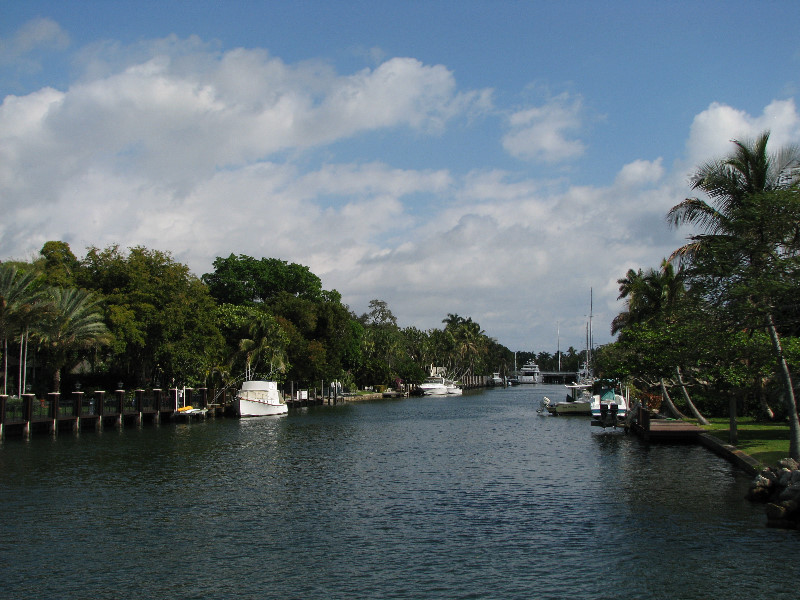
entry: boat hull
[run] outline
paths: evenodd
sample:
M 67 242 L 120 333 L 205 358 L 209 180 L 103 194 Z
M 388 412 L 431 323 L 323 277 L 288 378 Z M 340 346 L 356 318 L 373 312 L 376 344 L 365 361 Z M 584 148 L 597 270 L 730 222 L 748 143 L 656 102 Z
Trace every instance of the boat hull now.
M 560 402 L 546 407 L 551 414 L 564 415 L 582 415 L 587 416 L 592 414 L 591 403 L 587 402 L 578 401 L 576 402 Z

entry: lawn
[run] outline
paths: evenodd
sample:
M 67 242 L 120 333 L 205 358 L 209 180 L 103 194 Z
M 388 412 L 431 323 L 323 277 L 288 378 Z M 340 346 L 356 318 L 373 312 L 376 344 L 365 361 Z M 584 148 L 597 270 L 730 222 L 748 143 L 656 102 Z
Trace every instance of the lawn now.
M 764 465 L 775 466 L 778 460 L 789 456 L 789 427 L 785 422 L 773 423 L 757 422 L 752 418 L 742 417 L 737 420 L 738 440 L 736 447 Z M 704 428 L 710 433 L 729 444 L 730 423 L 728 418 L 712 418 L 710 426 Z

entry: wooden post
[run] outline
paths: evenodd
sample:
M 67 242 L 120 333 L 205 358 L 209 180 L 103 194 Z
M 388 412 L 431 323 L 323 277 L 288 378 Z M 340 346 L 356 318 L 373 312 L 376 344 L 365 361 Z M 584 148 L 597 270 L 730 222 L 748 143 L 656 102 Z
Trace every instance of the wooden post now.
M 117 408 L 118 415 L 117 418 L 117 425 L 121 427 L 124 423 L 124 403 L 125 391 L 120 389 L 115 391 Z
M 73 426 L 74 431 L 80 431 L 80 420 L 82 412 L 83 398 L 84 392 L 77 391 L 73 391 L 73 416 L 75 417 L 74 428 Z
M 160 423 L 161 412 L 162 392 L 161 388 L 155 388 L 152 390 L 153 394 L 153 399 L 155 411 L 154 421 L 156 424 Z
M 143 422 L 143 413 L 144 409 L 143 405 L 144 397 L 144 390 L 140 389 L 136 389 L 134 393 L 134 397 L 135 409 L 138 411 L 137 424 L 141 426 Z
M 35 400 L 35 394 L 22 394 L 23 404 L 23 418 L 25 423 L 23 431 L 24 435 L 28 437 L 32 434 L 31 425 L 33 408 L 33 404 Z
M 97 416 L 98 414 L 97 425 L 97 429 L 102 430 L 105 411 L 105 391 L 96 391 L 95 393 L 96 411 Z
M 8 397 L 7 395 L 0 395 L 0 440 L 3 436 L 3 428 L 6 416 L 7 401 Z
M 51 433 L 57 433 L 58 427 L 58 418 L 60 399 L 60 392 L 53 392 L 47 394 L 50 401 L 49 412 L 49 417 L 51 420 Z

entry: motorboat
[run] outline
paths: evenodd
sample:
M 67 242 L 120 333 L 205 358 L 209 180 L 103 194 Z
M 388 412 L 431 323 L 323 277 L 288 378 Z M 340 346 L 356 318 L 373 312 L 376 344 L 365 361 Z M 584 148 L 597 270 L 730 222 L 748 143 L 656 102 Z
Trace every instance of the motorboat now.
M 491 385 L 498 386 L 502 386 L 504 383 L 503 378 L 501 377 L 499 372 L 495 372 L 489 380 L 489 384 Z
M 451 380 L 445 380 L 445 385 L 447 389 L 447 395 L 462 395 L 462 388 L 455 382 Z
M 592 402 L 591 388 L 591 384 L 585 384 L 578 383 L 574 384 L 569 384 L 565 386 L 569 391 L 564 401 L 554 402 L 545 396 L 542 401 L 542 405 L 550 414 L 561 415 L 590 415 Z
M 418 390 L 424 395 L 448 395 L 448 388 L 444 377 L 436 376 L 425 378 L 425 381 L 418 385 Z
M 608 427 L 616 427 L 625 424 L 628 413 L 628 400 L 616 392 L 614 387 L 604 387 L 599 390 L 600 393 L 593 396 L 591 405 L 592 423 L 593 426 Z
M 234 409 L 237 416 L 243 417 L 277 415 L 286 414 L 289 410 L 278 389 L 277 383 L 273 381 L 248 380 L 243 382 L 241 387 L 236 396 L 234 404 Z
M 542 375 L 538 365 L 532 360 L 530 360 L 524 364 L 517 375 L 518 380 L 520 384 L 537 384 L 542 382 Z

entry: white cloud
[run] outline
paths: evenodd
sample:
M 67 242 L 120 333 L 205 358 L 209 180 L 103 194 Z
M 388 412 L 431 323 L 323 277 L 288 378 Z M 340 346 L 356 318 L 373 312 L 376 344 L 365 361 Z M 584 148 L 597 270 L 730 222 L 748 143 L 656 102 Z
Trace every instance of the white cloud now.
M 491 90 L 460 90 L 451 70 L 408 58 L 389 59 L 372 68 L 344 75 L 319 60 L 290 65 L 262 50 L 237 49 L 223 52 L 195 38 L 180 40 L 173 37 L 128 48 L 109 44 L 82 51 L 86 74 L 63 91 L 45 88 L 24 96 L 6 96 L 0 109 L 0 258 L 29 256 L 48 240 L 63 239 L 80 255 L 87 245 L 140 245 L 169 251 L 199 274 L 210 270 L 214 257 L 231 253 L 272 256 L 308 265 L 328 288 L 337 288 L 356 312 L 365 311 L 371 298 L 385 299 L 402 324 L 434 328 L 449 311 L 475 318 L 488 333 L 516 350 L 553 346 L 540 336 L 561 321 L 562 337 L 577 345 L 582 337 L 590 288 L 595 288 L 596 339 L 602 341 L 616 310 L 617 280 L 629 268 L 655 266 L 682 242 L 682 235 L 667 228 L 663 216 L 686 194 L 685 167 L 727 151 L 730 137 L 772 128 L 774 140 L 798 140 L 798 116 L 793 101 L 773 101 L 759 118 L 717 103 L 698 115 L 688 135 L 686 163 L 665 169 L 666 158 L 645 157 L 620 166 L 611 186 L 574 186 L 566 179 L 542 180 L 495 165 L 428 169 L 397 166 L 384 152 L 358 162 L 337 153 L 346 141 L 366 135 L 384 136 L 387 148 L 402 129 L 423 143 L 428 136 L 446 137 L 455 118 L 470 128 L 469 118 L 492 107 Z M 504 148 L 518 158 L 549 162 L 571 160 L 587 150 L 580 140 L 583 113 L 581 97 L 562 95 L 544 105 L 514 112 L 508 120 Z M 481 139 L 498 139 L 495 129 Z
M 503 136 L 503 146 L 508 153 L 518 158 L 554 163 L 578 157 L 585 152 L 585 145 L 578 139 L 569 139 L 568 134 L 579 131 L 581 126 L 582 102 L 581 98 L 571 98 L 563 93 L 543 106 L 530 108 L 513 113 L 509 118 L 509 132 Z
M 47 18 L 36 18 L 26 23 L 11 37 L 7 39 L 0 39 L 0 64 L 17 64 L 21 69 L 31 71 L 38 70 L 39 64 L 29 56 L 40 50 L 65 50 L 71 42 L 69 36 L 54 20 Z
M 688 164 L 693 167 L 711 159 L 727 155 L 732 151 L 731 140 L 745 140 L 754 138 L 767 129 L 771 131 L 770 147 L 775 148 L 797 141 L 800 136 L 800 119 L 793 99 L 775 100 L 766 106 L 762 114 L 754 117 L 743 111 L 721 103 L 712 103 L 707 109 L 696 116 L 692 124 L 687 145 L 687 156 Z

